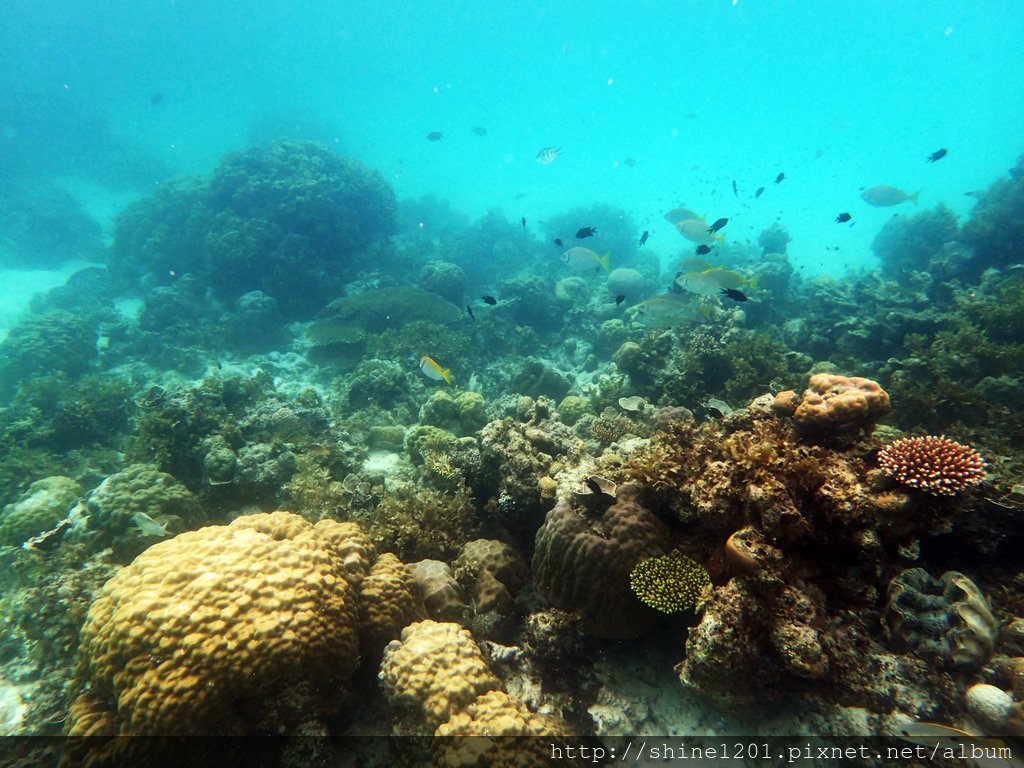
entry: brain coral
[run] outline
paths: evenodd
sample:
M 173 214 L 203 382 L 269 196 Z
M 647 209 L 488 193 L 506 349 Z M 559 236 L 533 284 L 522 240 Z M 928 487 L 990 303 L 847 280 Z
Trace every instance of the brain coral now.
M 544 524 L 537 533 L 533 561 L 534 581 L 539 592 L 556 607 L 582 614 L 584 631 L 599 637 L 621 639 L 639 636 L 651 627 L 656 614 L 636 597 L 630 587 L 630 573 L 642 560 L 664 554 L 668 533 L 663 523 L 635 500 L 636 490 L 628 486 L 619 489 L 615 503 L 604 512 L 600 519 L 589 519 L 575 512 L 564 499 L 547 514 Z
M 995 647 L 998 625 L 978 587 L 964 574 L 953 571 L 946 572 L 936 581 L 922 567 L 902 571 L 889 584 L 885 614 L 892 646 L 901 651 L 910 651 L 922 658 L 960 669 L 974 669 L 985 663 Z
M 289 512 L 243 516 L 227 526 L 211 526 L 153 545 L 105 584 L 91 607 L 80 637 L 79 676 L 88 686 L 89 707 L 72 708 L 67 728 L 73 736 L 90 727 L 75 716 L 78 711 L 88 712 L 88 722 L 116 722 L 121 734 L 198 734 L 244 730 L 245 714 L 304 682 L 318 692 L 317 706 L 328 710 L 357 663 L 359 648 L 359 587 L 371 568 L 373 546 L 355 524 L 325 520 L 313 526 Z
M 778 411 L 792 416 L 797 431 L 806 434 L 834 433 L 861 429 L 868 426 L 891 409 L 889 396 L 878 384 L 870 379 L 829 374 L 816 374 L 810 377 L 808 386 L 800 399 L 791 391 L 780 392 L 775 398 L 775 406 Z

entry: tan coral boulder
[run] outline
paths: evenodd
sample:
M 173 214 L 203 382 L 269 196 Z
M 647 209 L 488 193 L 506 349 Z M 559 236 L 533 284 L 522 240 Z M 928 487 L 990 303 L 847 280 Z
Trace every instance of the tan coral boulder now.
M 335 708 L 359 657 L 359 585 L 370 574 L 375 554 L 372 544 L 355 524 L 323 521 L 314 526 L 289 512 L 245 516 L 226 526 L 209 526 L 151 546 L 104 585 L 91 607 L 80 637 L 79 677 L 88 687 L 88 706 L 72 706 L 68 733 L 94 732 L 97 723 L 116 723 L 121 734 L 199 734 L 242 730 L 252 709 L 298 688 L 310 691 L 311 706 L 324 712 Z
M 891 409 L 889 396 L 878 383 L 870 379 L 829 374 L 816 374 L 811 376 L 806 390 L 799 397 L 791 390 L 777 393 L 774 403 L 777 414 L 792 416 L 795 427 L 802 434 L 838 433 L 866 429 Z

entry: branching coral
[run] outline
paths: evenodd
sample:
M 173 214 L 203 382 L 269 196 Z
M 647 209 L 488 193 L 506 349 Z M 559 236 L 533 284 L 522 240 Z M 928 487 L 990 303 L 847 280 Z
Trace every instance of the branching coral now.
M 664 613 L 674 613 L 694 609 L 704 589 L 710 585 L 710 576 L 704 567 L 678 550 L 673 550 L 667 555 L 649 558 L 636 565 L 630 573 L 630 586 L 634 593 L 645 603 L 655 609 Z
M 976 450 L 942 436 L 925 436 L 901 439 L 892 443 L 879 453 L 878 462 L 881 469 L 901 483 L 929 494 L 952 496 L 968 487 L 984 482 L 986 462 Z

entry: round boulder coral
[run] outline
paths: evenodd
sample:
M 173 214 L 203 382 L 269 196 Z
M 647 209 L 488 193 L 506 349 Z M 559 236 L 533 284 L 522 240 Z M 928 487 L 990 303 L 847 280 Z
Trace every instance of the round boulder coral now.
M 925 436 L 896 440 L 878 454 L 879 468 L 902 484 L 933 495 L 955 495 L 969 486 L 980 483 L 984 480 L 986 462 L 976 450 L 942 436 Z
M 663 522 L 637 502 L 633 489 L 621 489 L 615 502 L 597 521 L 576 513 L 564 499 L 547 514 L 544 524 L 537 533 L 533 562 L 534 580 L 538 590 L 553 605 L 564 610 L 581 612 L 584 630 L 597 637 L 623 639 L 640 636 L 652 626 L 657 614 L 642 603 L 630 589 L 630 574 L 641 561 L 664 554 L 668 533 Z
M 97 711 L 122 734 L 190 735 L 243 731 L 252 712 L 298 686 L 317 692 L 309 708 L 330 710 L 359 659 L 358 588 L 370 569 L 373 546 L 355 524 L 323 520 L 315 526 L 288 512 L 240 517 L 228 526 L 209 526 L 152 546 L 105 584 L 91 607 L 80 638 L 79 675 L 88 684 L 89 722 L 96 722 Z M 68 729 L 73 736 L 89 729 L 72 708 Z

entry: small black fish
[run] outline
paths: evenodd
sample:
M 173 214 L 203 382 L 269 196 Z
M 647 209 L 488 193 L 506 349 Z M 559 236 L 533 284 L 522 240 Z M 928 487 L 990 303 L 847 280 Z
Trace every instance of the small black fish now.
M 487 135 L 487 129 L 481 126 L 477 126 L 472 128 L 472 132 L 476 135 L 482 137 Z
M 702 244 L 697 247 L 695 251 L 697 255 L 704 255 L 708 254 L 712 250 L 711 247 L 706 244 Z
M 443 137 L 443 133 L 439 131 L 432 131 L 426 135 L 426 138 L 431 141 L 440 141 Z
M 152 94 L 149 100 L 152 106 L 157 106 L 162 103 L 164 97 L 162 93 L 157 92 Z M 943 149 L 943 153 L 945 152 Z
M 934 152 L 927 158 L 926 162 L 930 163 L 935 162 L 941 159 L 946 156 L 947 152 L 947 148 L 943 148 Z
M 621 294 L 620 294 L 615 297 L 615 302 L 616 306 L 621 305 L 621 303 L 626 299 L 625 295 Z
M 838 215 L 835 220 L 838 223 L 844 223 L 850 221 L 852 217 L 850 213 L 844 212 Z
M 593 494 L 600 495 L 604 494 L 600 486 L 593 477 L 588 477 L 585 482 L 587 487 L 591 490 Z
M 475 322 L 475 315 L 470 305 L 466 305 L 466 309 L 471 319 Z
M 738 197 L 738 192 L 737 183 L 734 179 L 732 182 L 732 188 L 734 193 L 735 194 L 733 195 Z
M 744 302 L 748 300 L 746 296 L 739 290 L 731 288 L 722 288 L 721 293 L 726 297 L 738 302 Z
M 707 229 L 707 233 L 717 233 L 721 229 L 728 224 L 729 219 L 724 217 L 718 219 L 711 225 Z
M 493 296 L 485 294 L 481 297 L 482 301 L 489 305 L 497 305 L 497 300 Z
M 525 231 L 527 224 L 526 219 L 527 218 L 523 217 L 520 220 L 521 224 Z
M 560 238 L 556 238 L 553 242 L 557 246 L 561 248 L 565 246 L 563 242 Z
M 592 236 L 596 234 L 597 232 L 596 228 L 587 226 L 589 227 L 584 227 L 578 230 L 576 234 L 576 239 L 584 239 Z
M 638 246 L 641 247 L 648 241 L 649 235 L 649 231 L 644 230 L 638 242 Z
M 754 197 L 755 199 L 759 198 L 764 191 L 765 187 L 759 187 L 755 192 Z
M 785 174 L 780 172 L 777 176 L 774 181 L 774 183 L 778 184 L 782 182 L 785 178 Z

